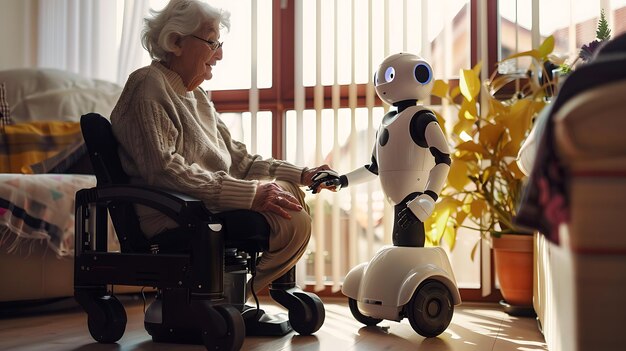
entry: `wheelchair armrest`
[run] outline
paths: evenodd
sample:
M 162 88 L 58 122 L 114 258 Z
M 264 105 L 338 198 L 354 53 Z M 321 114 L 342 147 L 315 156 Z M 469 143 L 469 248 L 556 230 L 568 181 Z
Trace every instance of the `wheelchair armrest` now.
M 127 184 L 116 184 L 112 185 L 104 185 L 78 191 L 76 195 L 76 206 L 84 206 L 90 203 L 103 203 L 107 204 L 117 202 L 124 202 L 143 205 L 159 211 L 171 218 L 179 224 L 197 223 L 199 218 L 204 222 L 220 223 L 205 206 L 201 200 L 181 193 L 151 186 Z
M 193 299 L 221 298 L 223 294 L 224 238 L 221 222 L 206 209 L 202 201 L 187 195 L 150 186 L 126 184 L 113 184 L 79 190 L 76 194 L 75 276 L 84 284 L 110 273 L 112 269 L 128 269 L 129 273 L 116 273 L 119 278 L 117 284 L 145 285 L 145 281 L 154 281 L 152 266 L 141 263 L 146 260 L 163 270 L 174 269 L 177 276 L 175 287 L 189 288 Z M 111 253 L 107 251 L 108 237 L 106 212 L 110 212 L 117 204 L 124 205 L 116 208 L 124 213 L 126 205 L 139 204 L 156 209 L 176 221 L 182 230 L 174 239 L 174 243 L 183 243 L 187 240 L 185 255 L 179 252 L 161 257 L 148 252 L 151 242 L 134 240 L 143 237 L 142 232 L 133 232 L 134 228 L 127 228 L 117 233 L 122 249 L 122 253 Z M 88 273 L 83 272 L 79 267 L 87 264 L 91 267 Z M 166 238 L 164 242 L 157 242 L 158 247 L 167 244 L 170 239 Z M 95 205 L 95 212 L 90 208 Z M 128 250 L 124 250 L 125 244 Z

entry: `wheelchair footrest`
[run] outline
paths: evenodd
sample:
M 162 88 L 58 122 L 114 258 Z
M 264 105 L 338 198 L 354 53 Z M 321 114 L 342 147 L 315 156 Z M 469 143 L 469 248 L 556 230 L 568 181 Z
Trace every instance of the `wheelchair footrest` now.
M 265 311 L 261 309 L 258 310 L 253 307 L 246 306 L 243 311 L 242 314 L 246 328 L 246 336 L 281 336 L 285 335 L 293 330 L 289 322 L 288 316 L 283 313 L 272 315 L 265 313 Z

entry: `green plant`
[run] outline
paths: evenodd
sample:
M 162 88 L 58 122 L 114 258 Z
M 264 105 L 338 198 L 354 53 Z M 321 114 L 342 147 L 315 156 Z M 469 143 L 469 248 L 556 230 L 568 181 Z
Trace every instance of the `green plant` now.
M 600 19 L 598 23 L 598 27 L 596 31 L 596 37 L 597 39 L 602 41 L 609 40 L 611 36 L 611 31 L 609 28 L 608 21 L 607 21 L 605 16 L 604 9 L 601 10 L 601 15 Z
M 582 45 L 575 58 L 571 63 L 562 62 L 558 65 L 559 69 L 562 74 L 569 74 L 579 62 L 583 64 L 591 60 L 595 52 L 607 41 L 611 39 L 611 32 L 603 9 L 602 8 L 596 31 L 596 38 L 592 41 L 586 44 Z
M 437 246 L 443 239 L 453 250 L 456 240 L 457 228 L 464 227 L 479 231 L 483 237 L 496 236 L 506 233 L 529 233 L 515 226 L 513 221 L 522 192 L 524 176 L 516 164 L 516 158 L 523 141 L 532 127 L 533 120 L 548 102 L 552 87 L 546 67 L 547 60 L 554 47 L 554 37 L 548 37 L 538 49 L 515 54 L 501 61 L 498 66 L 510 60 L 526 57 L 530 58 L 530 64 L 524 71 L 501 74 L 496 70 L 483 84 L 480 79 L 481 63 L 470 69 L 461 70 L 458 87 L 451 88 L 448 83 L 440 80 L 435 82 L 432 94 L 457 109 L 456 116 L 452 130 L 448 133 L 453 152 L 451 156 L 452 162 L 446 185 L 442 191 L 433 214 L 425 224 L 428 232 L 428 240 Z M 444 118 L 438 114 L 441 124 L 446 125 Z M 511 94 L 504 94 L 507 89 Z

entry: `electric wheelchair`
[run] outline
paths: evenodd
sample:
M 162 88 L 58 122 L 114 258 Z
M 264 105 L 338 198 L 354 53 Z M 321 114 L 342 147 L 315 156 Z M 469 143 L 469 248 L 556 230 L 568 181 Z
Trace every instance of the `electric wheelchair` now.
M 81 128 L 97 181 L 96 187 L 76 192 L 75 219 L 74 297 L 86 312 L 89 332 L 94 339 L 101 343 L 115 343 L 124 335 L 127 319 L 125 308 L 112 292 L 113 285 L 126 285 L 156 288 L 156 297 L 146 310 L 144 318 L 145 328 L 155 342 L 188 343 L 204 344 L 208 350 L 240 350 L 246 335 L 284 335 L 293 330 L 302 335 L 312 334 L 320 328 L 326 318 L 322 302 L 315 294 L 303 291 L 295 285 L 295 267 L 282 277 L 272 282 L 269 288 L 270 296 L 288 310 L 288 314 L 269 315 L 259 308 L 245 305 L 245 286 L 249 274 L 254 279 L 256 262 L 259 254 L 268 249 L 269 226 L 262 215 L 254 211 L 237 210 L 213 214 L 206 209 L 201 201 L 186 195 L 158 188 L 130 184 L 117 155 L 118 146 L 107 118 L 95 113 L 81 116 Z M 175 220 L 180 226 L 149 239 L 142 234 L 134 208 L 135 204 L 145 205 L 158 210 Z M 109 217 L 120 244 L 120 252 L 108 252 Z

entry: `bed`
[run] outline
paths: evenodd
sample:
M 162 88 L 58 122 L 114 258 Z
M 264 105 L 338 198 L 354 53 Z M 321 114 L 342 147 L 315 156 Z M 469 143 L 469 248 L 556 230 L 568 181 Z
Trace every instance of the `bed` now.
M 0 71 L 0 299 L 1 303 L 59 298 L 73 295 L 74 213 L 74 195 L 77 190 L 94 186 L 96 181 L 92 173 L 78 122 L 81 115 L 90 112 L 97 112 L 108 117 L 121 92 L 120 85 L 100 80 L 85 78 L 73 73 L 52 69 L 16 69 Z

